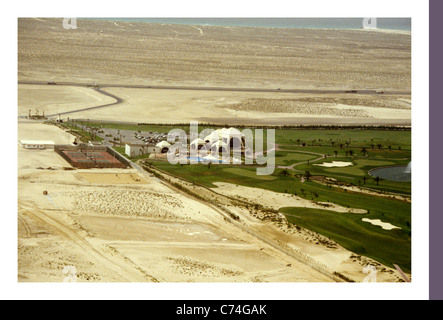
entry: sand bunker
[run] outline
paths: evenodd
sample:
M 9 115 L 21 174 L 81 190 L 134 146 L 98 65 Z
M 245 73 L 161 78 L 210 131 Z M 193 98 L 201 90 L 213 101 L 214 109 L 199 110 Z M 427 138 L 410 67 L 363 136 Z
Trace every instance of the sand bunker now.
M 317 166 L 328 167 L 344 167 L 351 166 L 354 164 L 351 162 L 347 162 L 333 161 L 329 163 L 315 164 L 313 164 Z
M 382 227 L 384 230 L 401 229 L 401 228 L 395 226 L 389 223 L 383 222 L 380 220 L 379 219 L 373 220 L 365 218 L 363 218 L 362 221 L 371 223 L 371 224 Z

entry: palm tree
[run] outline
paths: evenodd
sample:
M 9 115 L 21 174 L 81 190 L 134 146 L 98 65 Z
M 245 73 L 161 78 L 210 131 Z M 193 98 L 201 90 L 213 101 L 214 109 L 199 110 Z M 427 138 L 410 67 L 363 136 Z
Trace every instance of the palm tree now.
M 381 144 L 377 144 L 377 147 L 380 151 L 382 147 L 382 145 Z
M 338 154 L 338 151 L 334 151 L 335 155 L 336 158 Z
M 363 183 L 366 184 L 367 177 L 363 177 Z
M 351 157 L 353 156 L 354 152 L 353 150 L 350 150 L 349 153 Z
M 367 151 L 366 147 L 363 147 L 361 151 L 361 152 L 363 155 L 364 157 L 366 155 Z
M 373 179 L 376 181 L 378 187 L 380 181 L 383 180 L 377 176 L 377 177 Z
M 312 176 L 310 172 L 308 171 L 306 171 L 305 174 L 306 179 L 308 182 L 311 176 Z

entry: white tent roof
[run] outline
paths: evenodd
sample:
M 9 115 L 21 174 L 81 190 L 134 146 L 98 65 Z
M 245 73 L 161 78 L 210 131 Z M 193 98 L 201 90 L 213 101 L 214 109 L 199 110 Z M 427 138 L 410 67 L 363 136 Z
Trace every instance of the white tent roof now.
M 191 142 L 191 145 L 195 145 L 193 144 L 200 145 L 204 145 L 206 144 L 205 140 L 198 138 Z
M 232 137 L 243 137 L 244 135 L 237 129 L 231 127 L 230 129 L 226 128 L 218 129 L 214 131 L 209 135 L 205 137 L 205 141 L 213 142 L 224 139 L 227 140 Z
M 171 144 L 166 141 L 163 141 L 159 142 L 156 146 L 156 147 L 161 148 L 165 148 L 165 147 L 167 148 L 171 146 Z
M 213 132 L 209 135 L 205 137 L 204 141 L 208 141 L 212 143 L 212 142 L 217 141 L 221 139 L 221 133 L 216 130 L 216 131 Z

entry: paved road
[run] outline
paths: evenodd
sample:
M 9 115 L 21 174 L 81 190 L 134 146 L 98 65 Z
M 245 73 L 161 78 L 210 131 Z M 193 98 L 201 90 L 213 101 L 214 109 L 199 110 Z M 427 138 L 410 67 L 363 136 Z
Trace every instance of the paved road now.
M 374 90 L 334 90 L 312 89 L 282 89 L 278 88 L 274 89 L 270 88 L 244 88 L 222 87 L 206 87 L 184 86 L 172 86 L 150 85 L 136 85 L 114 84 L 99 84 L 91 85 L 90 83 L 68 82 L 29 81 L 19 81 L 18 84 L 37 85 L 60 86 L 70 86 L 89 87 L 102 94 L 111 97 L 116 100 L 115 102 L 102 105 L 52 114 L 47 115 L 47 117 L 51 117 L 70 114 L 107 107 L 119 104 L 123 102 L 123 100 L 117 96 L 102 90 L 104 88 L 129 88 L 167 90 L 184 90 L 207 91 L 241 92 L 257 92 L 288 93 L 300 93 L 323 94 L 356 94 L 377 95 L 381 94 Z M 394 91 L 385 91 L 382 95 L 410 95 L 412 92 Z
M 115 102 L 97 106 L 80 109 L 64 112 L 57 113 L 55 114 L 50 114 L 46 116 L 48 117 L 52 117 L 60 115 L 64 115 L 85 111 L 90 110 L 107 107 L 119 104 L 124 100 L 120 98 L 119 97 L 104 91 L 100 88 L 94 87 L 93 89 L 98 92 L 105 95 L 110 97 L 116 100 Z
M 347 90 L 337 90 L 315 89 L 291 89 L 269 88 L 248 88 L 226 87 L 208 87 L 186 86 L 174 86 L 152 85 L 138 85 L 116 84 L 96 84 L 95 87 L 104 88 L 130 88 L 149 89 L 172 90 L 191 90 L 214 91 L 246 92 L 253 92 L 296 93 L 330 94 L 342 94 L 346 93 L 353 94 L 369 94 L 378 95 L 377 90 L 368 89 L 356 90 L 351 89 Z M 45 81 L 19 81 L 18 84 L 50 85 L 92 87 L 91 83 L 65 82 L 59 82 L 53 83 Z M 382 95 L 410 95 L 411 91 L 384 91 Z

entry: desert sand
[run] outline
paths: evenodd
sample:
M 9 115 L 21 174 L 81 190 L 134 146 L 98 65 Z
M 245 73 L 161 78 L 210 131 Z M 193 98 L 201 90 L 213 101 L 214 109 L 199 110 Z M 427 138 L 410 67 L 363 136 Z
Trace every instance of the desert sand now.
M 354 88 L 410 91 L 411 35 L 351 30 L 325 30 L 199 26 L 200 31 L 189 25 L 176 25 L 120 22 L 79 19 L 75 30 L 63 29 L 63 19 L 18 19 L 18 75 L 20 80 L 69 81 L 74 79 L 100 83 L 199 85 L 286 88 Z
M 345 94 L 339 95 L 329 95 L 313 99 L 313 95 L 288 93 L 227 92 L 188 90 L 167 90 L 123 88 L 104 88 L 103 90 L 121 98 L 124 102 L 109 107 L 79 112 L 69 115 L 76 118 L 105 120 L 116 121 L 124 117 L 125 121 L 151 123 L 180 123 L 194 121 L 217 123 L 244 123 L 285 124 L 292 121 L 293 124 L 316 123 L 323 121 L 325 123 L 339 123 L 347 120 L 351 123 L 397 123 L 410 124 L 411 118 L 411 106 L 400 97 L 384 97 L 360 95 L 356 98 L 350 99 Z
M 30 111 L 32 115 L 43 115 L 57 114 L 61 112 L 66 112 L 115 102 L 115 99 L 101 94 L 90 88 L 71 86 L 30 85 L 18 85 L 18 114 L 21 116 L 28 116 Z
M 115 22 L 79 19 L 76 31 L 63 29 L 62 19 L 19 19 L 18 24 L 18 81 L 68 82 L 86 85 L 98 84 L 106 92 L 112 93 L 122 99 L 122 103 L 104 108 L 70 114 L 73 118 L 135 122 L 174 123 L 195 120 L 203 122 L 241 124 L 355 124 L 410 125 L 411 121 L 411 35 L 387 32 L 369 32 L 364 30 L 290 29 L 199 26 Z M 90 88 L 70 86 L 62 88 L 47 84 L 44 89 L 22 84 L 19 88 L 19 115 L 27 115 L 30 109 L 46 109 L 44 113 L 68 112 L 106 103 L 113 99 Z M 152 85 L 235 88 L 279 89 L 374 90 L 405 93 L 396 95 L 368 94 L 302 94 L 278 92 L 232 92 L 141 89 L 117 87 L 110 88 L 105 85 Z M 35 90 L 41 90 L 42 94 L 35 94 Z

